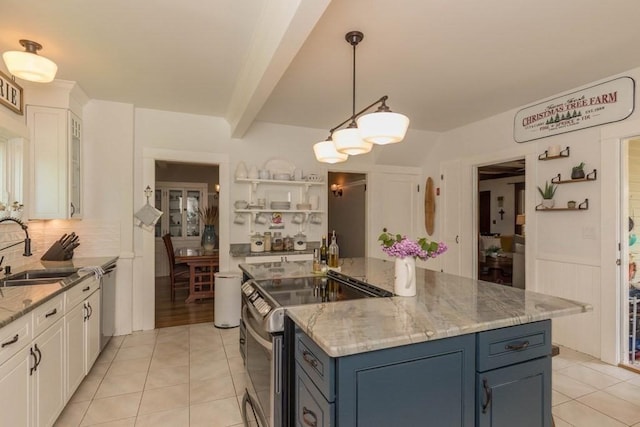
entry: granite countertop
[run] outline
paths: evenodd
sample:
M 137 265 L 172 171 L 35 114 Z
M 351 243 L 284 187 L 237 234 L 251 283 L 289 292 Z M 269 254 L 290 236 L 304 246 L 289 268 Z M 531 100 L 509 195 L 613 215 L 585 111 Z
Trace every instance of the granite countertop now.
M 81 278 L 93 273 L 89 272 L 71 276 L 68 280 L 51 282 L 52 283 L 26 286 L 18 286 L 0 287 L 0 328 L 21 317 L 40 305 L 77 284 Z M 117 260 L 117 257 L 89 257 L 73 259 L 68 261 L 38 261 L 14 270 L 12 275 L 26 270 L 63 269 L 97 266 L 104 267 Z
M 302 254 L 313 254 L 315 248 L 320 248 L 320 242 L 307 242 L 307 250 L 281 251 L 255 252 L 251 252 L 250 248 L 250 244 L 246 244 L 242 243 L 238 244 L 230 244 L 230 255 L 233 257 L 244 257 L 277 256 L 282 256 Z
M 588 304 L 496 284 L 418 268 L 416 272 L 417 280 L 417 295 L 413 297 L 372 298 L 290 307 L 286 309 L 287 315 L 330 356 L 336 357 L 506 327 L 591 311 L 592 307 Z M 393 291 L 394 261 L 358 258 L 345 260 L 341 268 L 343 274 L 360 279 L 386 290 Z
M 239 268 L 249 276 L 256 280 L 291 278 L 305 277 L 314 276 L 313 269 L 313 261 L 293 261 L 291 262 L 279 262 L 269 263 L 247 264 L 239 264 Z

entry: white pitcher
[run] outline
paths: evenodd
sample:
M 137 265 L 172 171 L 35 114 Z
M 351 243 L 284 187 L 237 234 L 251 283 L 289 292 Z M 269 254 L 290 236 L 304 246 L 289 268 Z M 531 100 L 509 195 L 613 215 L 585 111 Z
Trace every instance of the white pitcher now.
M 396 258 L 395 260 L 394 293 L 398 296 L 416 296 L 416 284 L 415 257 L 406 257 L 404 258 Z

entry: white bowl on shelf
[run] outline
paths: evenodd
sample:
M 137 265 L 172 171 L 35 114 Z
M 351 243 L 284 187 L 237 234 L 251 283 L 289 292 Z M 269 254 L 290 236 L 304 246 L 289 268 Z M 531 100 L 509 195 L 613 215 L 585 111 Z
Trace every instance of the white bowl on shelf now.
M 289 181 L 291 180 L 291 174 L 287 173 L 273 173 L 272 176 L 274 180 L 278 180 Z

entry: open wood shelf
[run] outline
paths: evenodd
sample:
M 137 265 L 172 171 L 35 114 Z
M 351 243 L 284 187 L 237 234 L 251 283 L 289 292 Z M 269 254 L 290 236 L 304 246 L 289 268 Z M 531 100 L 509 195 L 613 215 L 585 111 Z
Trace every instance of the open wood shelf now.
M 575 208 L 546 208 L 541 204 L 537 205 L 535 208 L 536 211 L 580 211 L 587 210 L 589 206 L 589 204 L 588 199 L 585 199 L 582 203 L 578 204 Z
M 593 171 L 587 174 L 584 178 L 574 179 L 562 180 L 561 175 L 559 172 L 556 177 L 552 178 L 551 181 L 554 184 L 562 184 L 582 182 L 589 181 L 595 181 L 597 178 L 597 171 L 595 168 Z
M 569 157 L 570 153 L 570 147 L 568 146 L 563 150 L 561 150 L 559 154 L 554 156 L 549 156 L 547 150 L 545 150 L 543 154 L 538 155 L 538 160 L 544 161 L 548 160 L 552 160 L 556 159 Z

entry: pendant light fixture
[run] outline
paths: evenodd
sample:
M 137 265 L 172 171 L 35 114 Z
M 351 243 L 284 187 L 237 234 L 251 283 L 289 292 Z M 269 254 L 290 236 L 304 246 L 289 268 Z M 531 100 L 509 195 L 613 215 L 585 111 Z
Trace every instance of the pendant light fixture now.
M 9 72 L 14 76 L 29 81 L 45 83 L 51 82 L 55 77 L 57 70 L 57 66 L 54 62 L 47 58 L 37 54 L 38 50 L 42 49 L 42 45 L 33 41 L 24 39 L 19 41 L 21 45 L 25 48 L 25 51 L 8 51 L 3 53 L 3 59 Z
M 330 135 L 327 139 L 314 145 L 314 152 L 318 161 L 326 163 L 336 163 L 346 161 L 349 155 L 356 155 L 368 153 L 375 143 L 379 145 L 399 142 L 403 140 L 409 124 L 409 119 L 404 115 L 392 112 L 386 104 L 388 96 L 384 96 L 358 112 L 355 111 L 356 65 L 356 46 L 365 38 L 361 31 L 350 31 L 345 35 L 345 39 L 353 48 L 352 101 L 352 115 L 329 131 Z M 380 103 L 378 110 L 363 116 L 365 112 Z M 349 123 L 345 129 L 341 127 Z

